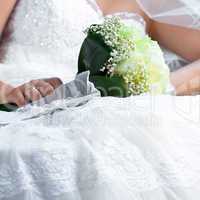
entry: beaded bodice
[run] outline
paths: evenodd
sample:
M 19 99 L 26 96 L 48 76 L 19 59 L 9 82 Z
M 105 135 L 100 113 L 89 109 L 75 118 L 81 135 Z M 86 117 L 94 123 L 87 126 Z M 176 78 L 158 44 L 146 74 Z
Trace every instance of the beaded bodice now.
M 27 74 L 22 77 L 19 73 L 16 78 L 21 80 L 25 77 L 34 78 L 38 78 L 38 76 L 60 76 L 64 79 L 71 78 L 76 74 L 78 54 L 80 47 L 85 36 L 83 32 L 87 27 L 93 23 L 96 23 L 103 17 L 94 0 L 75 0 L 71 1 L 61 0 L 19 0 L 13 14 L 7 27 L 6 34 L 4 38 L 4 42 L 1 48 L 4 52 L 2 57 L 3 63 L 16 64 L 21 72 Z M 11 74 L 8 78 L 12 79 Z

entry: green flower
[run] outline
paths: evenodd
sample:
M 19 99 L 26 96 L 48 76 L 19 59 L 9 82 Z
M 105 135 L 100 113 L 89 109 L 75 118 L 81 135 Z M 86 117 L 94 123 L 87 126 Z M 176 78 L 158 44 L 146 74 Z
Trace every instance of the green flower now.
M 136 41 L 135 46 L 135 51 L 131 52 L 129 58 L 120 62 L 116 67 L 114 73 L 121 75 L 130 86 L 130 92 L 133 94 L 139 94 L 143 93 L 150 92 L 158 94 L 165 92 L 169 84 L 169 69 L 164 60 L 163 54 L 158 44 L 147 37 L 142 40 Z

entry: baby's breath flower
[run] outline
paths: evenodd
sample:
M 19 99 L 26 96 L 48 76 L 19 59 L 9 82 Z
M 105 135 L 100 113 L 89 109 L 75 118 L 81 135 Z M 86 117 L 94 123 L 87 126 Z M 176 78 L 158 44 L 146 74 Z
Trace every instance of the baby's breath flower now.
M 114 67 L 121 61 L 128 58 L 130 53 L 130 52 L 134 50 L 134 42 L 128 37 L 130 36 L 123 33 L 126 33 L 121 30 L 126 29 L 126 27 L 118 17 L 113 17 L 111 18 L 106 18 L 105 22 L 103 24 L 99 24 L 93 25 L 88 29 L 88 33 L 95 33 L 101 36 L 103 39 L 106 45 L 108 45 L 112 50 L 110 54 L 110 59 L 102 66 L 101 71 L 106 71 L 108 75 L 114 73 Z
M 100 69 L 100 71 L 111 77 L 113 74 L 118 75 L 123 78 L 124 81 L 128 87 L 128 93 L 134 95 L 138 95 L 142 93 L 150 92 L 152 85 L 156 85 L 160 93 L 164 93 L 169 83 L 169 70 L 165 63 L 163 55 L 161 50 L 159 46 L 156 42 L 152 41 L 150 37 L 146 36 L 134 27 L 124 24 L 119 17 L 107 17 L 104 23 L 92 25 L 89 29 L 86 30 L 88 34 L 94 34 L 98 35 L 102 38 L 104 42 L 111 50 L 109 59 L 106 61 Z
M 149 76 L 148 71 L 143 67 L 145 66 L 138 65 L 133 69 L 129 69 L 124 73 L 123 77 L 125 81 L 128 86 L 129 93 L 134 95 L 138 95 L 142 93 L 146 93 L 148 92 L 150 87 Z

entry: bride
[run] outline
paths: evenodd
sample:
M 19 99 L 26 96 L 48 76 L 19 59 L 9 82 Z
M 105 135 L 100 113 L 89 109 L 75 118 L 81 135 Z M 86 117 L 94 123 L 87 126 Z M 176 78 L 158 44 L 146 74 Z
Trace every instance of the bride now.
M 199 97 L 147 96 L 139 96 L 120 99 L 109 97 L 103 98 L 99 97 L 97 90 L 95 95 L 90 91 L 87 98 L 83 97 L 53 102 L 49 105 L 38 107 L 28 107 L 12 113 L 0 112 L 0 199 L 5 200 L 117 200 L 125 199 L 130 200 L 199 200 L 200 192 L 199 186 L 200 180 L 200 131 L 198 117 L 194 117 L 198 108 Z M 74 0 L 69 2 L 64 0 L 0 0 L 0 29 L 3 33 L 0 51 L 1 60 L 0 69 L 0 97 L 1 103 L 15 103 L 20 106 L 50 94 L 63 83 L 75 79 L 78 54 L 82 42 L 85 36 L 83 32 L 89 25 L 100 22 L 104 15 L 119 12 L 133 12 L 133 23 L 148 33 L 163 46 L 168 64 L 173 67 L 181 67 L 183 62 L 188 65 L 172 73 L 171 78 L 177 94 L 190 94 L 200 90 L 197 84 L 200 76 L 199 62 L 197 61 L 200 57 L 198 41 L 200 34 L 198 30 L 168 24 L 154 20 L 154 17 L 145 6 L 141 9 L 141 4 L 128 0 L 117 0 L 113 1 L 99 0 Z M 191 102 L 190 113 L 183 110 L 187 106 L 187 102 Z M 179 55 L 172 54 L 169 49 Z
M 44 96 L 48 95 L 62 83 L 61 79 L 65 81 L 73 79 L 77 69 L 76 64 L 77 54 L 84 36 L 82 31 L 92 23 L 96 22 L 104 15 L 117 12 L 127 11 L 136 13 L 146 24 L 146 31 L 163 46 L 172 51 L 178 53 L 179 57 L 165 50 L 166 59 L 172 71 L 181 65 L 193 62 L 193 63 L 171 74 L 171 79 L 178 95 L 187 94 L 192 94 L 200 91 L 199 82 L 200 73 L 199 62 L 194 62 L 200 58 L 200 48 L 198 44 L 199 36 L 199 31 L 172 26 L 152 20 L 143 12 L 137 3 L 133 1 L 126 1 L 116 0 L 114 5 L 112 1 L 98 0 L 97 3 L 90 2 L 95 10 L 90 10 L 87 16 L 84 10 L 71 3 L 62 7 L 62 3 L 57 3 L 53 8 L 49 6 L 44 16 L 43 13 L 43 3 L 38 3 L 34 1 L 30 1 L 30 3 L 25 3 L 15 0 L 11 0 L 7 1 L 3 0 L 0 5 L 1 6 L 0 23 L 0 34 L 2 31 L 15 4 L 16 8 L 5 30 L 0 49 L 0 61 L 9 64 L 5 67 L 1 66 L 0 81 L 0 103 L 14 103 L 19 106 L 23 106 L 30 101 L 36 100 Z M 64 11 L 65 7 L 70 14 L 72 8 L 79 10 L 72 16 L 62 16 Z M 76 19 L 76 14 L 83 16 L 84 20 L 82 20 L 78 23 Z M 60 78 L 49 78 L 49 77 L 57 75 Z M 35 16 L 36 11 L 41 12 Z M 32 78 L 37 80 L 29 82 Z M 71 39 L 76 36 L 76 40 Z M 53 10 L 53 16 L 50 15 Z M 42 79 L 48 76 L 48 79 Z

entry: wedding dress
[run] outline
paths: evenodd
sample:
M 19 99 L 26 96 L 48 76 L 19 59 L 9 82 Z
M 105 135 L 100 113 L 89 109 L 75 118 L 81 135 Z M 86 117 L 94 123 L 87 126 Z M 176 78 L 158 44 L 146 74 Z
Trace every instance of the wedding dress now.
M 166 95 L 152 97 L 147 95 L 127 98 L 123 99 L 110 97 L 101 98 L 93 86 L 89 85 L 84 97 L 79 94 L 74 98 L 52 102 L 51 104 L 39 107 L 35 106 L 29 106 L 17 112 L 10 113 L 0 112 L 0 200 L 139 200 L 198 200 L 200 195 L 200 137 L 198 97 L 175 97 Z M 14 84 L 19 84 L 34 78 L 57 76 L 66 81 L 72 80 L 75 76 L 79 49 L 84 37 L 83 30 L 91 24 L 102 20 L 102 15 L 95 1 L 79 0 L 68 1 L 64 0 L 20 0 L 14 12 L 7 28 L 7 33 L 1 48 L 0 80 L 5 80 Z M 145 31 L 144 21 L 136 14 L 133 23 Z

